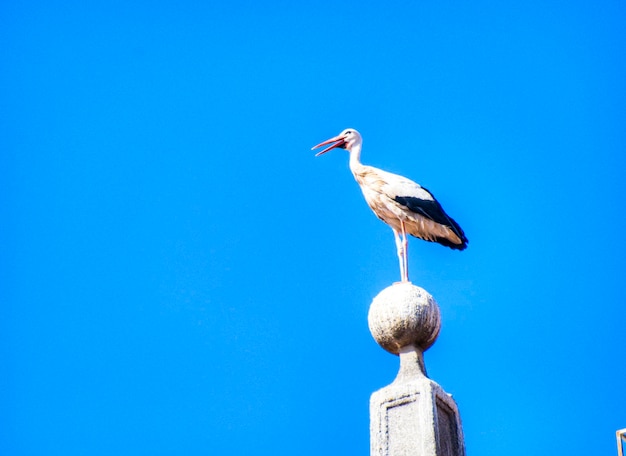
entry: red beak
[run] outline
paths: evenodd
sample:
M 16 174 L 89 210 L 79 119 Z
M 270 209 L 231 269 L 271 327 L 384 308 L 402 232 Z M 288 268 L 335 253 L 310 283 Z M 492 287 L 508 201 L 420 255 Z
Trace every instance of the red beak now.
M 343 146 L 345 143 L 345 139 L 340 136 L 336 136 L 314 146 L 311 150 L 313 150 L 325 145 L 333 143 L 333 144 L 323 150 L 319 152 L 315 155 L 316 157 L 321 155 L 335 148 Z

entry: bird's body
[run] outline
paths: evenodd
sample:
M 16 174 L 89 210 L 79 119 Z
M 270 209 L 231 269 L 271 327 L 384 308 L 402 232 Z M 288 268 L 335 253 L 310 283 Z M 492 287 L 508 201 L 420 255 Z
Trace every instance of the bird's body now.
M 313 149 L 327 144 L 334 143 L 322 151 L 318 155 L 337 147 L 346 148 L 350 153 L 350 168 L 369 206 L 378 217 L 392 228 L 396 240 L 402 281 L 408 281 L 407 234 L 432 242 L 436 242 L 453 249 L 462 250 L 466 248 L 468 241 L 459 225 L 448 215 L 430 192 L 408 178 L 365 165 L 360 162 L 360 156 L 362 140 L 360 135 L 355 129 L 346 129 L 339 135 L 315 146 Z
M 401 222 L 404 222 L 405 231 L 415 237 L 432 242 L 437 242 L 448 247 L 461 250 L 467 246 L 461 229 L 455 221 L 448 216 L 430 192 L 416 183 L 402 176 L 394 174 L 369 166 L 360 165 L 356 170 L 352 170 L 355 178 L 359 184 L 368 205 L 378 217 L 398 232 L 402 231 Z

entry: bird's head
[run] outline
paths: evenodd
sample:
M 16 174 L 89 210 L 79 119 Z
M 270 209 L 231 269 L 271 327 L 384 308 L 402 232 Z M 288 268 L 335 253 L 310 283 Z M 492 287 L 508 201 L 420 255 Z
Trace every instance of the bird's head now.
M 362 141 L 361 135 L 355 129 L 349 128 L 343 131 L 338 135 L 327 140 L 313 147 L 312 150 L 316 149 L 325 145 L 330 144 L 330 146 L 317 153 L 316 156 L 321 155 L 335 148 L 341 148 L 345 149 L 350 153 L 354 147 L 358 145 L 360 146 Z

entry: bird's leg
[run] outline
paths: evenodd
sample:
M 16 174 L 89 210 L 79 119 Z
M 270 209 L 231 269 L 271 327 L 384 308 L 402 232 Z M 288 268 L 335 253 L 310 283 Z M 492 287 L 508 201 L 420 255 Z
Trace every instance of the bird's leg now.
M 408 273 L 408 244 L 405 226 L 404 221 L 400 221 L 402 233 L 402 251 L 404 264 L 403 267 L 404 277 L 403 275 L 402 281 L 409 282 Z
M 397 249 L 397 253 L 399 261 L 401 280 L 403 282 L 405 281 L 406 271 L 405 272 L 404 249 L 404 243 L 400 237 L 398 232 L 394 228 L 393 230 L 394 236 L 396 244 Z M 403 227 L 403 223 L 401 226 Z

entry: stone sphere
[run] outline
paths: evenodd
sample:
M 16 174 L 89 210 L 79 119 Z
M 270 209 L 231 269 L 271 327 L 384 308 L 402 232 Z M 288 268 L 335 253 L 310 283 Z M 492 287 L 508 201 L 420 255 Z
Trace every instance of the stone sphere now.
M 391 353 L 399 354 L 401 348 L 412 345 L 425 350 L 432 346 L 440 332 L 440 310 L 434 299 L 427 291 L 408 282 L 399 282 L 381 291 L 374 299 L 370 307 L 368 315 L 368 323 L 371 334 L 380 346 Z

